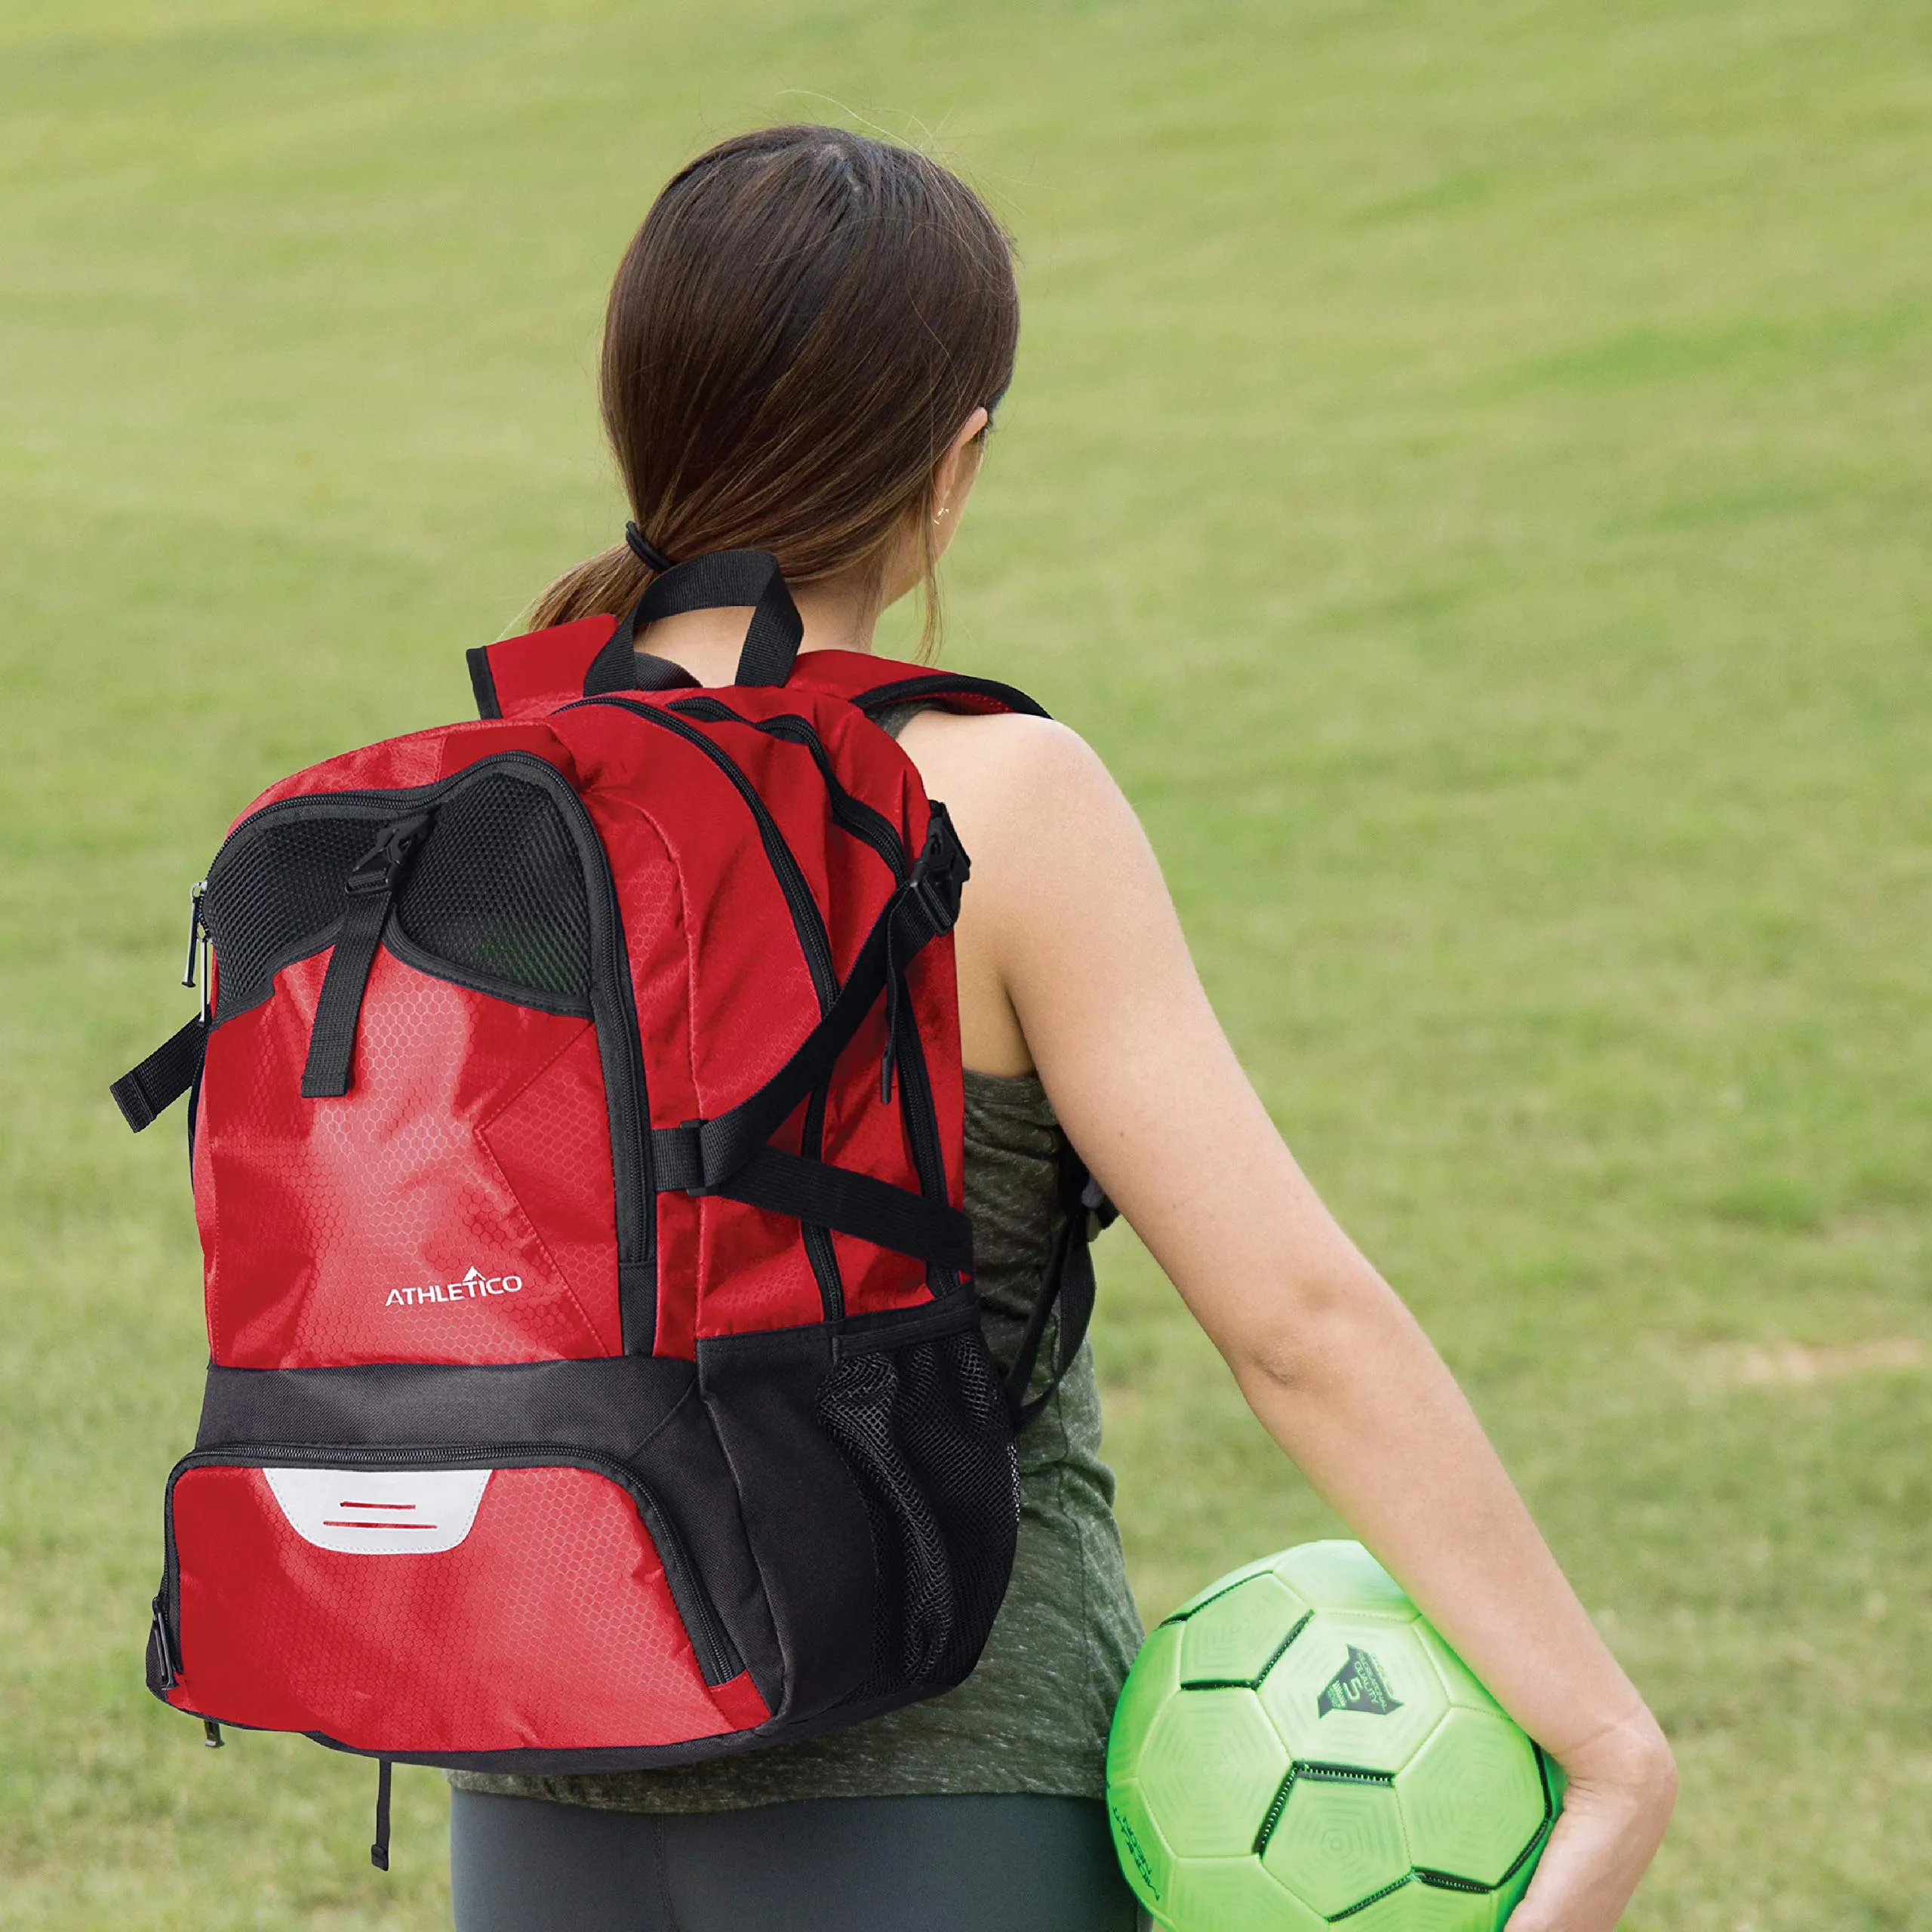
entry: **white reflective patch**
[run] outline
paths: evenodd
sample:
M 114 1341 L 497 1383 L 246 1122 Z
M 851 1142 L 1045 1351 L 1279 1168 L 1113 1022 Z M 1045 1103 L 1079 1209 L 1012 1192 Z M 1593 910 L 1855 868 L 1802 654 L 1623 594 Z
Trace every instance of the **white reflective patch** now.
M 488 1469 L 374 1472 L 321 1468 L 264 1469 L 263 1473 L 289 1524 L 308 1542 L 328 1550 L 368 1554 L 426 1553 L 451 1550 L 467 1536 L 491 1472 Z

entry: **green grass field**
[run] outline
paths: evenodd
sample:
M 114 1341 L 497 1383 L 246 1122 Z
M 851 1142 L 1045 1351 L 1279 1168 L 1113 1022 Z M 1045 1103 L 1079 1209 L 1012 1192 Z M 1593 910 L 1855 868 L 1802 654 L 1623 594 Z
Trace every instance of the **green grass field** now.
M 165 1471 L 192 1437 L 204 1352 L 178 1119 L 137 1142 L 104 1084 L 183 1018 L 184 898 L 232 814 L 270 777 L 347 745 L 461 715 L 463 647 L 506 629 L 555 569 L 610 540 L 620 515 L 590 398 L 608 274 L 657 185 L 699 146 L 783 118 L 835 118 L 931 144 L 991 194 L 1019 237 L 1029 305 L 1020 373 L 951 570 L 953 660 L 1013 679 L 1082 729 L 1146 817 L 1219 1006 L 1272 1108 L 1343 1220 L 1411 1299 L 1469 1389 L 1601 1626 L 1677 1743 L 1679 1822 L 1628 1923 L 1647 1932 L 1836 1932 L 1932 1927 L 1932 16 L 1876 0 L 17 0 L 0 12 L 0 1926 L 73 1928 L 429 1927 L 447 1921 L 435 1776 L 399 1777 L 397 1870 L 371 1872 L 365 1855 L 373 1778 L 300 1742 L 245 1737 L 217 1755 L 140 1683 Z M 1235 1561 L 1331 1526 L 1241 1407 L 1224 1371 L 1124 1232 L 1109 1237 L 1098 1341 L 1137 1588 L 1155 1614 Z

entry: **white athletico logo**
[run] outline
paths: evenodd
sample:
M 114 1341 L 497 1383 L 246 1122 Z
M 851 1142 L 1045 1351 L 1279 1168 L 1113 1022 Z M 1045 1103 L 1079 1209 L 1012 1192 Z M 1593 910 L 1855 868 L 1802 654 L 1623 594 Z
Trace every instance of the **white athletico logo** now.
M 460 1280 L 443 1284 L 436 1284 L 391 1289 L 386 1298 L 386 1306 L 392 1307 L 455 1303 L 485 1297 L 520 1293 L 524 1284 L 520 1275 L 486 1275 L 472 1265 Z

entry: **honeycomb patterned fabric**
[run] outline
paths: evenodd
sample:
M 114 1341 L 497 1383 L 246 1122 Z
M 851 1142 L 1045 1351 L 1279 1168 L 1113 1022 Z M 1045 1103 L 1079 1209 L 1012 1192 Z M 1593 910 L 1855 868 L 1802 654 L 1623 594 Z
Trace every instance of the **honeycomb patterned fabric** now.
M 401 1736 L 435 1743 L 482 1737 L 506 1749 L 556 1721 L 562 1697 L 579 1700 L 568 1716 L 590 1743 L 628 1744 L 648 1732 L 668 1742 L 718 1726 L 720 1715 L 672 1611 L 660 1559 L 626 1492 L 600 1475 L 571 1467 L 503 1468 L 490 1475 L 473 1520 L 446 1561 L 422 1566 L 372 1561 L 361 1551 L 318 1543 L 315 1531 L 354 1527 L 338 1522 L 299 1528 L 263 1471 L 229 1466 L 190 1469 L 175 1484 L 173 1510 L 190 1647 L 183 1664 L 184 1690 L 232 1714 L 229 1721 L 291 1730 L 309 1721 L 359 1749 Z M 406 1677 L 394 1673 L 392 1644 L 399 1627 L 436 1633 L 417 1647 Z M 546 1654 L 562 1666 L 552 1681 L 519 1668 L 533 1654 Z M 366 1687 L 387 1677 L 396 1688 L 376 1712 Z M 335 1512 L 361 1515 L 395 1504 L 342 1503 Z M 369 1479 L 321 1471 L 346 1488 Z
M 1018 1439 L 1022 1519 L 1011 1582 L 975 1672 L 952 1692 L 854 1726 L 758 1752 L 654 1770 L 546 1778 L 457 1772 L 451 1780 L 463 1789 L 552 1799 L 597 1808 L 649 1812 L 717 1812 L 807 1798 L 998 1792 L 1103 1798 L 1107 1727 L 1143 1631 L 1129 1591 L 1112 1509 L 1114 1478 L 1100 1457 L 1101 1417 L 1090 1346 L 1083 1346 L 1060 1388 Z M 965 1203 L 972 1220 L 984 1328 L 993 1355 L 1010 1363 L 1058 1233 L 1055 1115 L 1038 1080 L 968 1072 L 965 1075 Z M 1041 1360 L 1056 1352 L 1051 1334 Z

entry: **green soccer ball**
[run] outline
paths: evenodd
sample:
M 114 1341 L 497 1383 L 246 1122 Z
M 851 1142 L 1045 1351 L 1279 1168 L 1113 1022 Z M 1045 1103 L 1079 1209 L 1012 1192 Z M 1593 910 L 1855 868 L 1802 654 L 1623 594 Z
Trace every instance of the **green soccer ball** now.
M 1357 1543 L 1330 1541 L 1303 1545 L 1232 1572 L 1185 1604 L 1150 1634 L 1130 1673 L 1113 1720 L 1107 1758 L 1108 1804 L 1116 1849 L 1132 1888 L 1168 1932 L 1312 1932 L 1340 1921 L 1349 1932 L 1499 1932 L 1529 1883 L 1560 1806 L 1558 1769 L 1497 1704 L 1379 1564 Z

